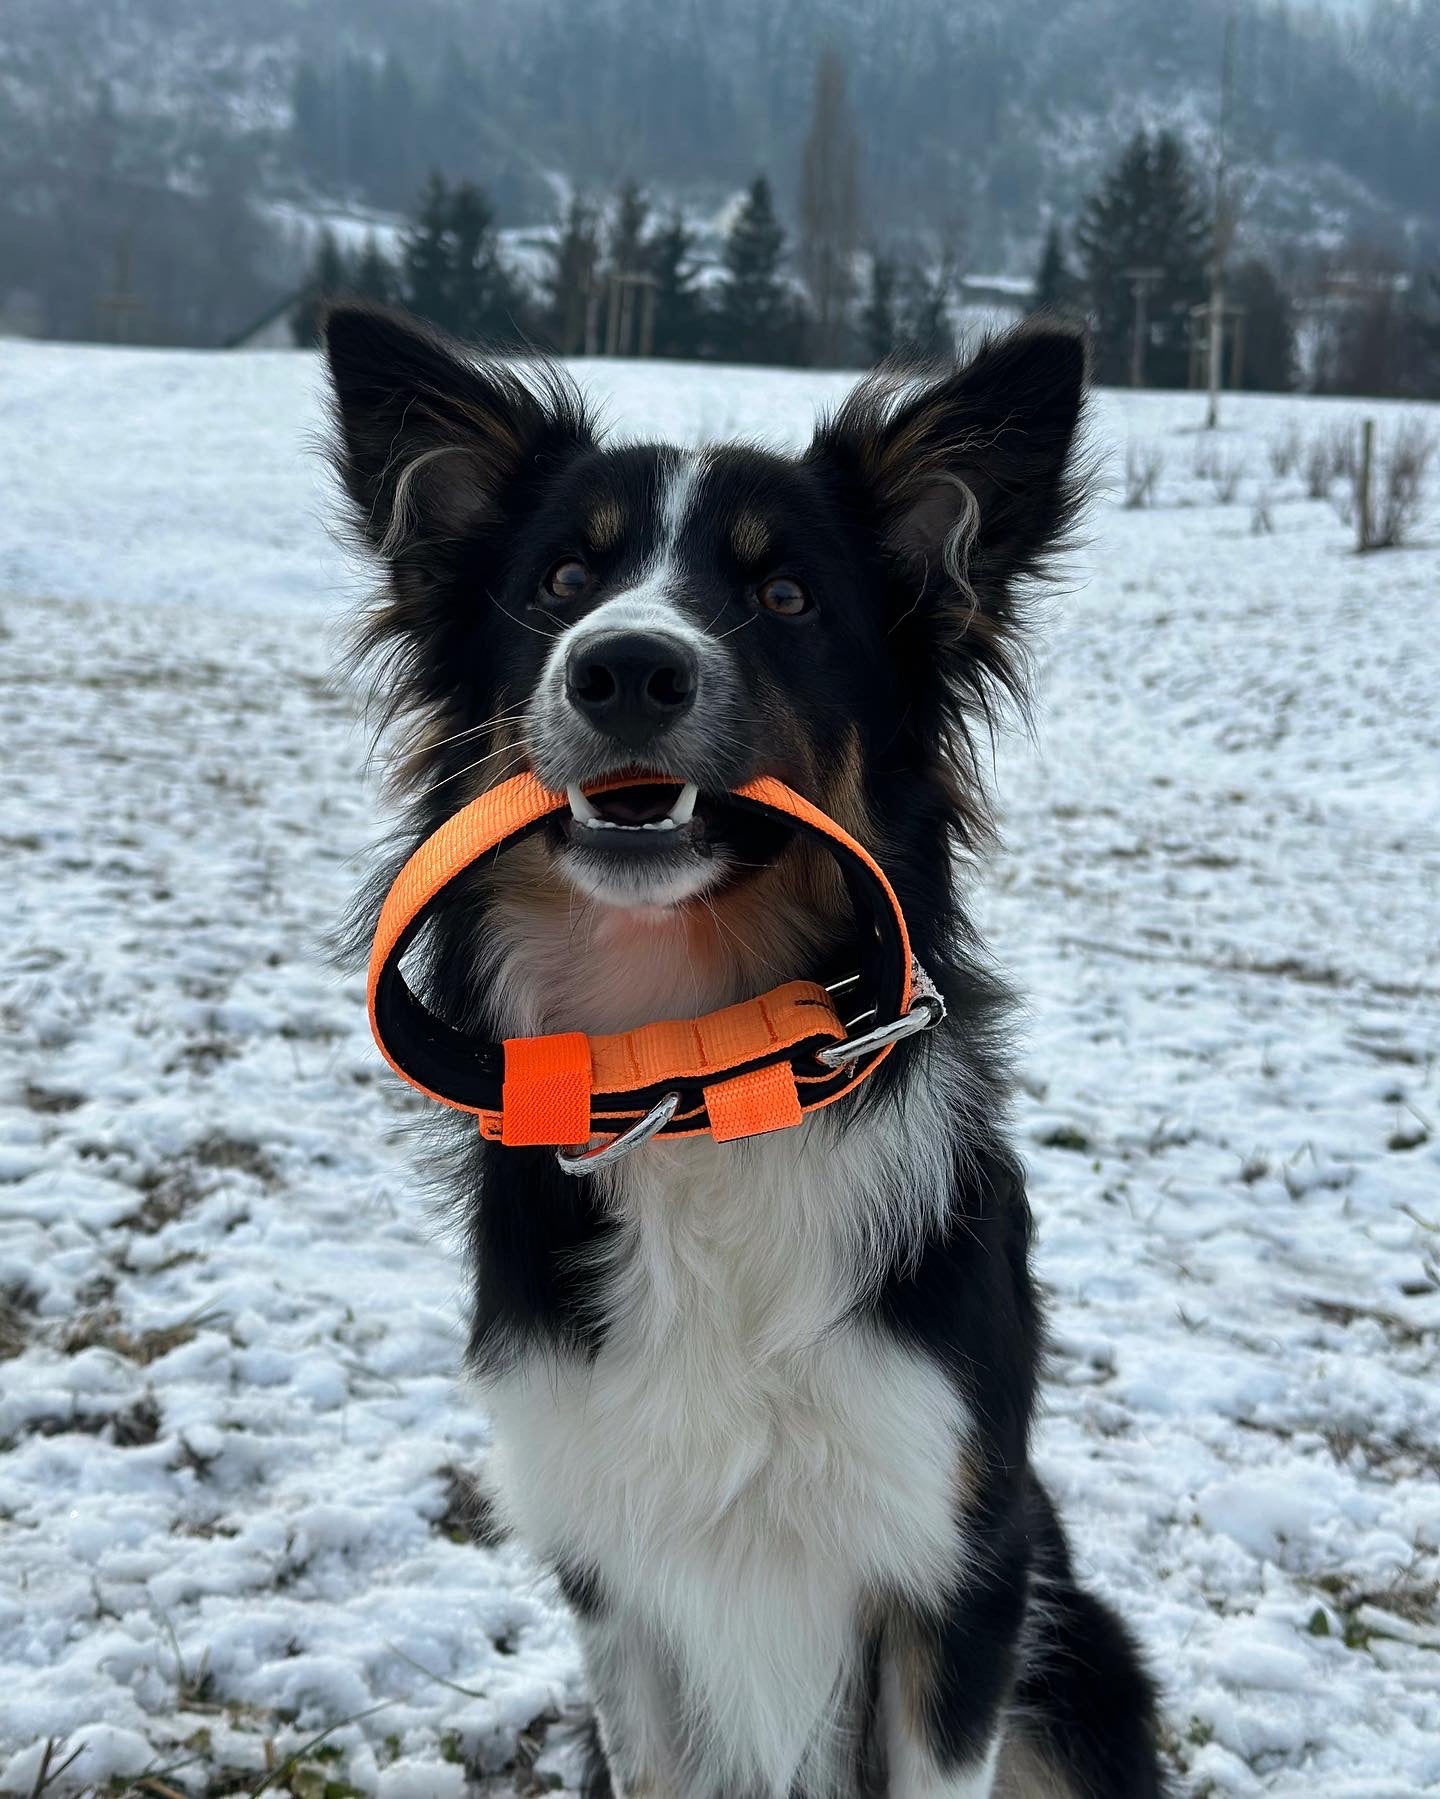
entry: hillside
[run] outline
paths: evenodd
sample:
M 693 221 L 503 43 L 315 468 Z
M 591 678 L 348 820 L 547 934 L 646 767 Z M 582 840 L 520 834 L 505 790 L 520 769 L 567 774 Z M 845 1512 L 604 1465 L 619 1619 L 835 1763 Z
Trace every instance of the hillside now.
M 1046 214 L 1070 215 L 1114 148 L 1138 123 L 1173 123 L 1203 152 L 1215 126 L 1223 0 L 853 0 L 590 0 L 582 6 L 551 0 L 419 0 L 401 10 L 368 0 L 337 9 L 326 0 L 134 0 L 99 10 L 81 0 L 10 0 L 0 72 L 0 251 L 15 289 L 40 288 L 40 309 L 62 335 L 94 334 L 95 270 L 39 271 L 44 220 L 62 205 L 78 234 L 157 239 L 172 219 L 218 266 L 191 309 L 237 322 L 293 271 L 297 247 L 240 227 L 242 200 L 407 205 L 430 166 L 482 180 L 511 224 L 549 216 L 566 184 L 606 188 L 628 174 L 708 206 L 764 167 L 791 194 L 819 48 L 833 42 L 845 56 L 864 143 L 864 190 L 871 232 L 884 236 L 926 233 L 959 242 L 970 265 L 1029 271 Z M 1251 230 L 1315 249 L 1357 234 L 1407 248 L 1440 236 L 1440 207 L 1431 170 L 1440 165 L 1440 0 L 1381 0 L 1359 13 L 1245 1 L 1238 10 L 1235 132 Z

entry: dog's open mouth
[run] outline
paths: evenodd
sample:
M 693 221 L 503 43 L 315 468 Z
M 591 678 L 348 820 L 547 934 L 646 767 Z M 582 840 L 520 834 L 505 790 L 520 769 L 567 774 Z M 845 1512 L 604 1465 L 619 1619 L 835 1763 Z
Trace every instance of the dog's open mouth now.
M 567 836 L 587 848 L 624 851 L 679 848 L 703 835 L 704 817 L 698 812 L 699 792 L 696 784 L 649 779 L 588 796 L 579 784 L 571 784 L 567 789 L 571 812 Z
M 768 866 L 786 845 L 787 833 L 774 820 L 733 807 L 724 792 L 702 792 L 697 783 L 652 771 L 636 771 L 617 784 L 615 776 L 566 785 L 570 809 L 553 816 L 551 841 L 562 851 L 569 876 L 589 893 L 615 901 L 670 904 L 746 877 Z

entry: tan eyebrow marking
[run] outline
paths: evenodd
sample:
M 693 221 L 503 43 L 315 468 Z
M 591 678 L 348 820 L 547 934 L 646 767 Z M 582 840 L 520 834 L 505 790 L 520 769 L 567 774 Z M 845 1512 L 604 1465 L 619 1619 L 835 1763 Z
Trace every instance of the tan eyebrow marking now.
M 732 528 L 732 545 L 737 559 L 744 563 L 758 563 L 764 559 L 770 546 L 770 533 L 766 522 L 757 514 L 752 511 L 744 511 L 737 516 Z
M 598 551 L 612 548 L 619 540 L 624 528 L 624 515 L 618 502 L 613 499 L 601 500 L 591 515 L 588 524 L 588 536 L 591 546 Z

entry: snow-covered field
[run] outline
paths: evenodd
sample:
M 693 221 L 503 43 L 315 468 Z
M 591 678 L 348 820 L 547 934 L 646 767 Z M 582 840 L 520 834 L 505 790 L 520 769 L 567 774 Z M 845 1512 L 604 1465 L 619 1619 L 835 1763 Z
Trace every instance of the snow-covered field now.
M 336 618 L 358 583 L 326 535 L 315 364 L 303 355 L 180 356 L 0 344 L 0 838 L 6 874 L 0 1084 L 0 1791 L 454 1798 L 483 1781 L 531 1795 L 549 1780 L 580 1691 L 574 1645 L 551 1592 L 512 1547 L 491 1545 L 472 1485 L 488 1432 L 459 1385 L 461 1263 L 412 1181 L 396 1130 L 410 1106 L 369 1046 L 358 984 L 328 970 L 321 939 L 347 899 L 377 815 L 350 702 L 330 681 Z M 1039 1457 L 1062 1500 L 1089 1576 L 1133 1618 L 1166 1685 L 1172 1759 L 1192 1793 L 1390 1799 L 1440 1788 L 1440 526 L 1434 506 L 1422 547 L 1358 560 L 1334 511 L 1269 466 L 1274 441 L 1357 409 L 1289 399 L 1232 400 L 1211 477 L 1191 398 L 1103 395 L 1096 430 L 1118 466 L 1129 441 L 1164 452 L 1154 507 L 1100 500 L 1072 592 L 1049 606 L 1038 744 L 1006 743 L 999 762 L 1008 844 L 977 901 L 994 945 L 1028 998 L 1020 1128 L 1030 1165 L 1055 1348 Z M 621 426 L 689 437 L 745 430 L 794 441 L 842 381 L 758 371 L 601 365 L 584 369 Z M 1273 533 L 1251 531 L 1260 491 L 1270 491 Z M 1229 462 L 1245 465 L 1234 501 L 1217 500 Z

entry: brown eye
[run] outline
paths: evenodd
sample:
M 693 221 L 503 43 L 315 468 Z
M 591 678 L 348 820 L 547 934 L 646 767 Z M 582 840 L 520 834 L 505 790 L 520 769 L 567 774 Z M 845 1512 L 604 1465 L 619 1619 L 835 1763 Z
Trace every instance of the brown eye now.
M 798 582 L 787 577 L 771 577 L 757 589 L 757 601 L 765 609 L 781 617 L 798 617 L 810 609 L 811 603 L 808 593 Z
M 571 558 L 558 563 L 551 571 L 544 581 L 545 590 L 556 599 L 563 601 L 572 601 L 581 597 L 589 590 L 593 578 L 585 564 L 577 559 Z

